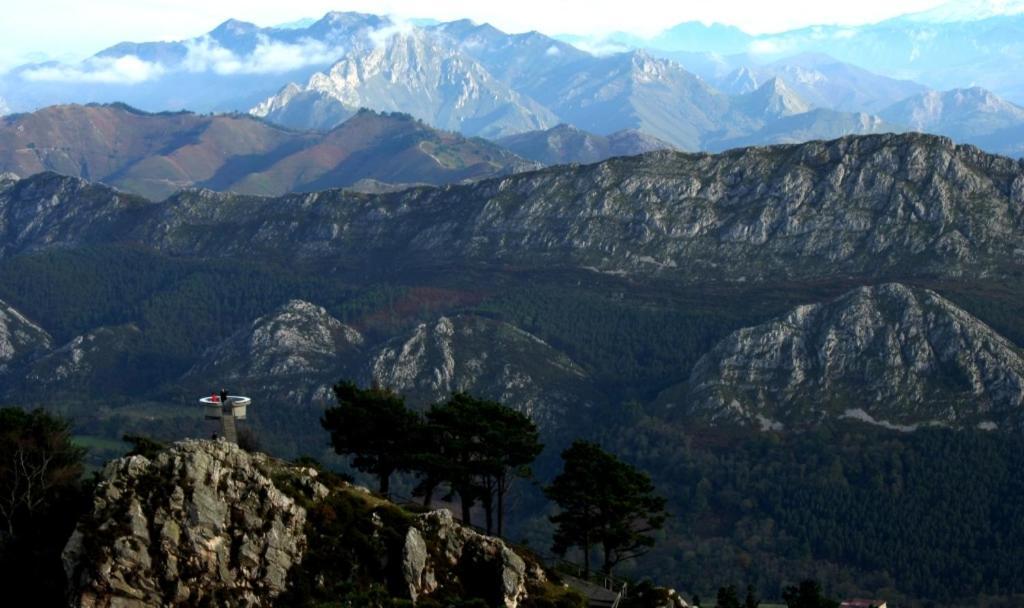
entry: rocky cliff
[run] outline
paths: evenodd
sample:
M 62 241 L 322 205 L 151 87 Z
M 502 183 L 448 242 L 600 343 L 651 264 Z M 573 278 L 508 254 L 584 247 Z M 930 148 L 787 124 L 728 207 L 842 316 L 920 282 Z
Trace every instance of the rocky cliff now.
M 64 552 L 65 568 L 72 586 L 72 605 L 80 607 L 234 605 L 265 606 L 286 589 L 288 571 L 304 556 L 306 511 L 292 498 L 278 490 L 271 478 L 275 466 L 268 457 L 250 455 L 227 442 L 185 441 L 149 460 L 141 455 L 114 460 L 103 470 L 92 509 L 78 525 Z M 305 472 L 298 472 L 314 497 L 328 491 Z
M 549 586 L 543 569 L 530 556 L 521 556 L 500 540 L 461 527 L 446 510 L 412 515 L 360 488 L 317 473 L 314 469 L 293 466 L 224 442 L 190 440 L 178 443 L 150 458 L 138 455 L 115 460 L 104 468 L 90 510 L 79 523 L 64 552 L 65 569 L 72 584 L 72 605 L 91 608 L 161 606 L 239 606 L 304 605 L 308 599 L 360 602 L 361 593 L 379 589 L 393 597 L 416 601 L 428 598 L 482 599 L 488 607 L 515 608 L 528 605 L 528 598 L 542 593 Z
M 782 318 L 757 326 L 740 329 L 723 340 L 697 363 L 684 391 L 663 395 L 663 402 L 682 406 L 690 413 L 717 421 L 739 421 L 771 428 L 809 424 L 825 418 L 849 417 L 908 431 L 920 425 L 976 426 L 982 428 L 1020 428 L 1024 415 L 1024 358 L 1018 348 L 977 319 L 934 292 L 894 283 L 857 289 L 829 302 L 800 306 Z

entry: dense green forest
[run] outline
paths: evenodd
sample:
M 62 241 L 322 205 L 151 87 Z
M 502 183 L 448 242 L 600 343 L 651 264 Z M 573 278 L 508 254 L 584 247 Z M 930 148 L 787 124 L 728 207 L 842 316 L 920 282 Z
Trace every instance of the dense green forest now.
M 783 586 L 805 575 L 822 580 L 834 595 L 845 597 L 866 595 L 944 604 L 975 601 L 979 596 L 1024 595 L 1024 563 L 1019 559 L 1024 540 L 1024 440 L 1020 436 L 974 431 L 926 429 L 906 434 L 853 423 L 804 433 L 781 434 L 668 425 L 661 419 L 638 419 L 630 433 L 608 434 L 605 444 L 653 476 L 660 490 L 669 498 L 675 528 L 637 569 L 659 580 L 675 580 L 708 598 L 718 583 L 753 583 L 764 597 L 779 597 Z

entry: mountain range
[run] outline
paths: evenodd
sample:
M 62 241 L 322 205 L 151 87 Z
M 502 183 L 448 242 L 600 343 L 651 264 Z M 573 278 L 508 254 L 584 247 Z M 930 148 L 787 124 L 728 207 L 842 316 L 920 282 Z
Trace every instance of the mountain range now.
M 818 28 L 755 38 L 733 28 L 684 23 L 651 40 L 619 36 L 619 53 L 596 55 L 540 33 L 507 34 L 491 26 L 467 21 L 413 25 L 361 13 L 331 13 L 303 27 L 265 28 L 232 19 L 200 37 L 183 41 L 116 45 L 77 65 L 37 64 L 18 67 L 0 79 L 0 93 L 14 110 L 30 110 L 55 103 L 120 101 L 145 110 L 245 111 L 292 128 L 330 130 L 365 108 L 409 114 L 431 126 L 471 136 L 497 138 L 550 129 L 563 122 L 602 137 L 623 130 L 638 130 L 680 149 L 716 151 L 738 146 L 827 139 L 843 135 L 923 130 L 982 146 L 993 152 L 1019 156 L 1020 107 L 998 95 L 1016 99 L 1010 75 L 990 79 L 971 76 L 977 65 L 1001 71 L 1018 46 L 1006 37 L 1018 28 L 1019 16 L 995 16 L 985 20 L 934 23 L 906 18 L 858 28 Z M 960 55 L 971 66 L 946 70 L 953 78 L 926 78 L 930 65 Z M 936 108 L 935 99 L 961 98 L 961 103 L 945 102 L 943 116 L 920 121 L 921 107 Z M 906 65 L 883 61 L 883 57 L 919 57 Z M 905 48 L 909 39 L 924 41 Z M 964 89 L 981 85 L 989 90 Z
M 1024 164 L 928 135 L 852 136 L 831 142 L 738 150 L 719 155 L 659 151 L 582 166 L 561 166 L 468 184 L 371 195 L 339 190 L 266 199 L 192 189 L 156 203 L 50 172 L 0 185 L 0 260 L 7 269 L 59 259 L 68 251 L 137 246 L 171 259 L 244 259 L 286 264 L 296 278 L 328 271 L 364 284 L 390 277 L 463 295 L 433 304 L 394 304 L 354 324 L 321 307 L 340 296 L 317 292 L 314 279 L 300 279 L 312 300 L 294 300 L 242 321 L 180 374 L 194 388 L 219 378 L 260 385 L 259 392 L 289 402 L 314 400 L 339 373 L 399 387 L 425 404 L 456 388 L 473 388 L 555 421 L 582 401 L 602 403 L 591 352 L 535 317 L 506 316 L 515 309 L 479 305 L 535 273 L 575 276 L 585 283 L 632 282 L 634 291 L 670 289 L 770 289 L 787 284 L 848 286 L 852 281 L 955 284 L 967 277 L 996 284 L 1014 280 L 1022 264 Z M 755 411 L 767 420 L 783 422 L 858 411 L 891 425 L 992 423 L 1013 426 L 1020 409 L 1018 348 L 979 318 L 933 292 L 897 284 L 853 292 L 824 304 L 799 307 L 793 292 L 745 325 L 730 320 L 716 338 L 688 351 L 693 369 L 664 367 L 656 383 L 672 394 L 697 391 L 684 401 L 701 412 Z M 144 349 L 148 324 L 165 322 L 105 312 L 102 323 L 57 336 L 40 329 L 23 269 L 0 295 L 6 302 L 4 351 L 30 385 L 51 386 L 77 377 L 75 368 L 107 378 Z M 839 411 L 826 409 L 814 390 L 845 395 Z M 384 310 L 407 310 L 398 326 L 371 321 Z M 834 392 L 868 377 L 878 390 Z M 178 281 L 181 269 L 155 284 Z M 35 273 L 60 271 L 50 262 Z
M 30 114 L 18 114 L 0 120 L 0 170 L 26 176 L 48 170 L 102 182 L 158 201 L 184 188 L 200 187 L 255 195 L 273 195 L 337 187 L 373 188 L 375 184 L 442 184 L 506 174 L 537 166 L 490 142 L 433 129 L 407 115 L 359 111 L 342 124 L 324 134 L 288 130 L 245 115 L 200 115 L 187 112 L 148 114 L 123 105 L 53 106 Z
M 958 0 L 944 5 L 943 10 L 911 14 L 863 25 L 816 25 L 775 33 L 752 35 L 732 26 L 686 22 L 673 26 L 654 36 L 647 37 L 618 33 L 594 39 L 583 37 L 563 37 L 577 44 L 620 48 L 646 48 L 657 54 L 678 58 L 708 78 L 712 71 L 769 64 L 807 53 L 822 54 L 890 78 L 909 79 L 938 90 L 981 86 L 1017 103 L 1024 103 L 1024 80 L 1017 71 L 1005 69 L 1024 56 L 1021 33 L 1024 29 L 1024 12 L 1003 2 L 966 2 Z
M 849 589 L 895 590 L 918 597 L 942 596 L 945 577 L 896 583 L 872 573 L 896 562 L 863 560 L 816 545 L 805 551 L 789 539 L 819 507 L 818 493 L 798 508 L 772 500 L 804 494 L 778 491 L 799 481 L 810 452 L 827 495 L 876 491 L 847 453 L 864 454 L 894 479 L 884 492 L 907 518 L 952 494 L 914 477 L 922 462 L 934 463 L 936 477 L 958 485 L 962 448 L 986 462 L 1008 449 L 1024 423 L 1024 163 L 935 136 L 906 133 L 848 136 L 832 141 L 745 148 L 714 154 L 663 149 L 586 164 L 563 164 L 456 184 L 371 193 L 340 189 L 267 197 L 189 188 L 157 202 L 78 177 L 42 172 L 24 178 L 0 173 L 0 401 L 44 406 L 68 414 L 86 441 L 141 434 L 169 438 L 210 435 L 195 399 L 223 386 L 254 398 L 246 424 L 268 451 L 338 463 L 318 423 L 336 381 L 345 379 L 395 388 L 418 410 L 458 389 L 503 402 L 536 419 L 548 450 L 535 465 L 549 477 L 561 446 L 580 436 L 598 439 L 652 470 L 676 513 L 710 495 L 711 509 L 694 523 L 729 515 L 698 538 L 722 551 L 692 551 L 689 519 L 674 520 L 655 553 L 637 566 L 672 578 L 679 562 L 700 573 L 714 564 L 738 572 L 736 553 L 779 524 L 748 567 L 781 582 L 809 568 L 837 568 Z M 753 479 L 784 461 L 794 463 L 787 476 L 767 479 L 757 504 L 744 506 L 732 484 L 754 465 L 722 463 L 749 444 L 751 460 L 773 459 Z M 524 535 L 546 546 L 545 515 L 523 491 Z M 542 150 L 559 150 L 558 138 L 602 142 L 565 126 L 534 135 Z M 966 501 L 1004 484 L 984 478 Z M 957 595 L 987 591 L 980 583 L 957 583 Z M 765 107 L 780 115 L 792 109 L 778 82 L 781 103 Z M 364 113 L 362 119 L 415 123 L 415 119 Z M 974 564 L 949 549 L 947 563 Z M 943 543 L 962 535 L 936 527 Z M 891 458 L 913 461 L 893 474 Z M 864 508 L 858 494 L 849 508 Z
M 745 281 L 853 274 L 861 276 L 997 276 L 1020 262 L 1021 201 L 1024 191 L 1020 161 L 994 156 L 929 135 L 879 135 L 767 148 L 748 148 L 715 155 L 663 151 L 582 166 L 556 167 L 463 186 L 417 189 L 371 197 L 348 191 L 329 191 L 270 199 L 187 190 L 160 203 L 148 203 L 81 180 L 47 175 L 6 183 L 0 203 L 0 227 L 8 236 L 0 245 L 0 257 L 55 247 L 113 242 L 144 242 L 166 253 L 213 256 L 258 255 L 263 251 L 296 259 L 330 257 L 350 263 L 423 267 L 456 263 L 486 267 L 498 264 L 550 264 L 605 273 L 673 276 L 698 281 L 710 271 L 720 280 Z M 31 201 L 51 197 L 55 203 L 39 207 Z M 277 242 L 293 243 L 287 252 L 277 251 Z M 217 227 L 227 221 L 234 227 L 227 234 Z

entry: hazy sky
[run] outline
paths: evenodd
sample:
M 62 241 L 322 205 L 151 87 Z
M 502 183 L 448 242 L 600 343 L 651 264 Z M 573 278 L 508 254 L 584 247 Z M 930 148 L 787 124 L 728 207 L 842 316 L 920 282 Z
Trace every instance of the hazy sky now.
M 489 22 L 511 33 L 534 29 L 550 34 L 561 33 L 592 34 L 616 30 L 653 34 L 675 23 L 692 20 L 714 21 L 736 25 L 752 33 L 772 32 L 812 24 L 862 24 L 942 5 L 945 0 L 771 0 L 471 0 L 275 0 L 271 2 L 260 0 L 9 0 L 4 8 L 0 28 L 0 69 L 29 58 L 80 59 L 116 42 L 183 39 L 202 34 L 228 18 L 233 17 L 263 25 L 273 25 L 308 17 L 318 17 L 330 10 L 350 10 L 405 17 L 431 17 L 443 20 L 465 18 Z M 964 5 L 1001 3 L 1008 0 L 963 0 Z

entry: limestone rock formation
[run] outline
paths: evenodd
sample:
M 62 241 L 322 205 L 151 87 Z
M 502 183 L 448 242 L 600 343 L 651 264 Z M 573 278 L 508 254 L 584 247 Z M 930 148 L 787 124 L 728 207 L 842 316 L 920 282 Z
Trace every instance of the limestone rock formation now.
M 419 516 L 408 530 L 402 553 L 402 572 L 409 589 L 409 595 L 414 601 L 456 581 L 473 597 L 484 599 L 488 605 L 509 608 L 517 608 L 528 595 L 528 583 L 541 583 L 546 580 L 543 570 L 535 565 L 530 566 L 500 539 L 480 534 L 455 522 L 449 510 L 438 510 Z
M 273 606 L 276 601 L 306 605 L 302 599 L 329 602 L 351 600 L 369 589 L 384 590 L 397 599 L 479 599 L 496 608 L 519 608 L 527 598 L 549 586 L 544 570 L 533 558 L 524 558 L 502 541 L 458 524 L 445 509 L 414 516 L 364 489 L 330 475 L 247 452 L 225 441 L 185 440 L 149 458 L 137 455 L 118 459 L 105 466 L 90 509 L 80 521 L 64 550 L 64 564 L 71 588 L 71 605 L 80 608 L 140 608 L 152 606 Z
M 217 605 L 267 606 L 284 590 L 289 569 L 303 557 L 306 541 L 304 530 L 306 512 L 296 501 L 276 488 L 270 476 L 277 465 L 267 456 L 250 454 L 228 442 L 184 441 L 157 455 L 152 461 L 142 456 L 125 457 L 107 464 L 95 494 L 92 510 L 80 522 L 64 551 L 65 568 L 73 590 L 72 605 L 85 608 Z M 307 470 L 307 485 L 312 496 L 324 491 Z
M 801 306 L 781 318 L 758 326 L 741 329 L 728 336 L 695 365 L 683 398 L 664 397 L 666 401 L 682 403 L 693 413 L 715 420 L 734 420 L 758 423 L 767 427 L 808 423 L 828 417 L 850 417 L 907 431 L 923 424 L 990 427 L 1019 427 L 1024 403 L 1024 358 L 1018 348 L 977 319 L 933 291 L 893 283 L 856 289 L 831 302 Z
M 1001 277 L 1023 264 L 1024 164 L 931 136 L 885 134 L 770 148 L 751 148 L 715 155 L 688 155 L 666 150 L 584 166 L 564 166 L 456 187 L 415 189 L 378 195 L 336 191 L 269 199 L 190 191 L 153 205 L 78 180 L 46 174 L 0 184 L 0 232 L 12 235 L 0 242 L 0 257 L 56 247 L 139 242 L 171 255 L 326 260 L 349 267 L 442 268 L 567 268 L 630 276 L 658 275 L 688 281 L 768 282 L 856 276 L 892 280 L 910 277 Z
M 222 342 L 210 348 L 186 375 L 185 382 L 198 388 L 230 383 L 238 391 L 247 391 L 288 403 L 304 403 L 314 396 L 330 400 L 329 388 L 340 376 L 339 371 L 351 358 L 359 355 L 365 339 L 359 332 L 330 315 L 324 308 L 303 300 L 291 300 L 275 311 L 257 319 Z
M 538 338 L 510 324 L 472 315 L 442 316 L 434 322 L 420 324 L 412 332 L 389 343 L 379 350 L 372 363 L 372 380 L 409 396 L 414 403 L 425 404 L 444 399 L 454 391 L 472 392 L 516 407 L 542 425 L 554 422 L 573 407 L 594 402 L 597 398 L 587 373 L 566 355 Z
M 0 373 L 6 371 L 8 364 L 17 360 L 48 349 L 52 346 L 52 340 L 48 333 L 11 306 L 0 300 Z

